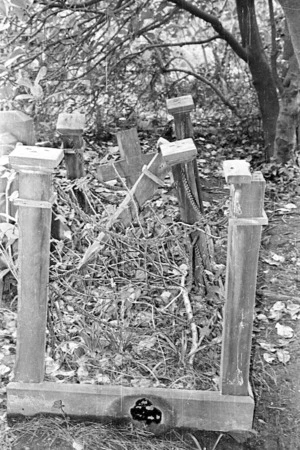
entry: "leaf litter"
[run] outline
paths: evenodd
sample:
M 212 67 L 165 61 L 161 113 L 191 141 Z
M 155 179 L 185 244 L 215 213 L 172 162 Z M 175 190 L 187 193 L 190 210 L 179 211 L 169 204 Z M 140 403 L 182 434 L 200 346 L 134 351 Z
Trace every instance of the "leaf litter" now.
M 222 201 L 210 198 L 205 204 L 208 214 L 207 220 L 214 236 L 213 245 L 216 263 L 221 269 L 217 276 L 220 286 L 212 288 L 213 294 L 206 301 L 188 286 L 199 339 L 199 344 L 193 364 L 189 364 L 189 353 L 191 346 L 191 330 L 180 288 L 182 273 L 180 269 L 183 263 L 190 271 L 191 261 L 186 242 L 192 228 L 180 222 L 177 201 L 172 190 L 161 190 L 146 206 L 140 217 L 139 223 L 125 230 L 118 224 L 109 232 L 110 240 L 98 256 L 79 273 L 75 268 L 85 249 L 105 227 L 106 217 L 113 213 L 124 196 L 122 189 L 118 182 L 101 185 L 91 177 L 80 187 L 91 203 L 93 215 L 85 214 L 80 208 L 74 195 L 76 184 L 63 179 L 59 172 L 56 181 L 59 198 L 59 210 L 72 233 L 73 240 L 67 239 L 63 242 L 54 241 L 51 266 L 47 358 L 47 379 L 63 382 L 84 382 L 96 384 L 120 383 L 126 385 L 197 389 L 218 389 L 219 362 L 221 343 L 224 268 L 226 258 L 227 210 L 222 189 Z M 275 345 L 261 341 L 265 362 L 272 364 L 276 361 L 284 365 L 290 361 L 290 355 L 286 349 L 291 333 L 282 325 L 275 328 L 284 334 Z M 9 372 L 4 374 L 4 380 L 11 380 L 16 334 L 14 318 L 1 310 L 1 319 L 4 324 L 4 331 L 0 337 L 12 359 L 7 365 Z M 279 305 L 265 313 L 257 313 L 257 323 L 271 323 L 287 316 L 292 320 L 299 319 L 299 305 L 288 301 L 284 308 Z M 206 166 L 203 178 L 212 175 L 221 176 L 219 157 L 213 159 L 211 171 Z M 284 207 L 279 207 L 277 214 L 292 214 L 296 209 L 291 202 Z M 270 253 L 268 259 L 281 266 L 284 261 Z M 271 182 L 266 195 L 276 195 Z M 80 447 L 81 441 L 73 440 L 73 448 Z M 288 175 L 287 184 L 293 179 Z M 208 151 L 204 158 L 209 159 Z

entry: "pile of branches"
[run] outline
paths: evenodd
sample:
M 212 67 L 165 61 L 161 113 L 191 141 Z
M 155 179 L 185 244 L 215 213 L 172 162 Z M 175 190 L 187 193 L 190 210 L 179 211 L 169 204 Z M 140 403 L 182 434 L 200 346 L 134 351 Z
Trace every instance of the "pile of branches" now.
M 195 389 L 218 389 L 219 359 L 221 348 L 221 340 L 224 264 L 216 265 L 220 268 L 217 284 L 213 273 L 207 273 L 212 289 L 204 299 L 193 287 L 191 254 L 188 237 L 195 227 L 180 222 L 176 196 L 163 189 L 145 206 L 136 223 L 125 229 L 119 224 L 109 231 L 105 230 L 105 223 L 125 194 L 120 189 L 107 186 L 99 186 L 99 182 L 90 178 L 79 184 L 64 179 L 56 178 L 58 197 L 57 214 L 70 229 L 72 239 L 59 241 L 52 240 L 50 280 L 50 302 L 48 326 L 48 343 L 47 376 L 52 380 L 147 387 L 161 387 Z M 207 213 L 205 221 L 211 225 L 216 252 L 220 263 L 224 263 L 225 255 L 224 243 L 226 234 L 224 211 L 220 207 Z M 96 240 L 101 230 L 109 234 L 109 239 L 94 259 L 79 269 L 80 262 L 87 247 Z M 87 214 L 82 211 L 76 199 L 76 190 L 80 190 L 87 199 L 91 213 Z

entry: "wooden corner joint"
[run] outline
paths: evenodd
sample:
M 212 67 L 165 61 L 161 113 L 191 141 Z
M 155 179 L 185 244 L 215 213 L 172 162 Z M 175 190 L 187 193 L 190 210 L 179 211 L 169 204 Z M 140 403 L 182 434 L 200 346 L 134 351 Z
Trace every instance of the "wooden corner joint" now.
M 166 187 L 165 183 L 156 175 L 149 170 L 147 166 L 148 165 L 144 165 L 142 169 L 142 173 L 144 174 L 157 184 L 162 187 Z

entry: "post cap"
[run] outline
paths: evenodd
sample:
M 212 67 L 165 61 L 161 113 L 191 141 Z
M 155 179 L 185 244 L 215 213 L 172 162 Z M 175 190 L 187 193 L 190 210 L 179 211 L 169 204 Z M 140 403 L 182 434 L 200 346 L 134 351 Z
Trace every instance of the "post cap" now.
M 226 160 L 223 164 L 225 179 L 228 184 L 250 184 L 252 180 L 252 176 L 250 170 L 250 166 L 248 162 L 244 160 Z
M 186 139 L 180 140 L 170 143 L 163 143 L 160 147 L 161 153 L 166 163 L 170 166 L 184 163 L 188 162 L 192 160 L 196 157 L 197 153 L 196 147 L 192 138 L 188 138 Z
M 64 154 L 62 149 L 43 147 L 33 146 L 17 145 L 16 147 L 9 156 L 9 161 L 12 167 L 17 169 L 21 168 L 39 171 L 48 171 L 53 169 L 58 166 L 62 159 Z
M 194 102 L 192 97 L 190 94 L 184 96 L 168 99 L 166 101 L 167 108 L 169 113 L 171 114 L 186 113 L 194 110 Z
M 65 135 L 76 136 L 82 134 L 85 124 L 85 115 L 77 112 L 73 113 L 60 113 L 58 117 L 56 128 L 59 133 Z

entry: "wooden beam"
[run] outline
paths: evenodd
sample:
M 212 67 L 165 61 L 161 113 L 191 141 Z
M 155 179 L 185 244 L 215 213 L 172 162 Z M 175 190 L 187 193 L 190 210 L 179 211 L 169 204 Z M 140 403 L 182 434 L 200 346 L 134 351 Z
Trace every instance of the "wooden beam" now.
M 64 384 L 44 382 L 40 383 L 20 383 L 12 382 L 7 385 L 7 413 L 8 417 L 19 415 L 30 416 L 38 414 L 63 414 L 74 418 L 103 420 L 108 419 L 126 419 L 133 422 L 133 409 L 139 400 L 146 399 L 161 413 L 161 419 L 158 424 L 148 427 L 153 431 L 158 433 L 172 427 L 179 427 L 192 429 L 225 431 L 240 430 L 251 430 L 254 406 L 253 398 L 249 396 L 242 397 L 225 396 L 215 391 L 180 390 L 160 388 L 134 388 L 119 386 L 97 386 L 74 384 Z
M 117 133 L 117 138 L 119 149 L 120 149 L 121 159 L 113 163 L 104 164 L 99 166 L 97 170 L 97 176 L 100 181 L 104 182 L 118 178 L 118 173 L 121 177 L 126 179 L 126 185 L 130 188 L 135 184 L 141 173 L 143 166 L 148 164 L 156 154 L 153 152 L 146 154 L 142 154 L 138 136 L 136 127 L 128 130 L 123 130 Z
M 19 172 L 19 197 L 14 201 L 19 207 L 19 264 L 18 305 L 17 350 L 15 368 L 14 372 L 16 381 L 25 382 L 41 382 L 44 377 L 44 364 L 46 333 L 46 323 L 48 296 L 50 237 L 51 209 L 53 198 L 51 173 L 61 160 L 63 156 L 63 151 L 58 149 L 24 146 L 20 145 L 10 154 L 9 158 L 12 168 Z
M 262 225 L 268 223 L 263 210 L 263 205 L 265 182 L 261 173 L 255 172 L 251 177 L 251 181 L 249 185 L 249 168 L 237 161 L 230 161 L 230 165 L 224 164 L 225 174 L 228 173 L 228 168 L 233 175 L 226 178 L 237 184 L 233 184 L 231 188 L 231 202 L 228 232 L 227 266 L 226 268 L 225 303 L 223 317 L 223 330 L 220 387 L 221 393 L 225 395 L 248 395 L 249 381 L 249 372 L 251 349 L 252 332 L 258 262 Z

